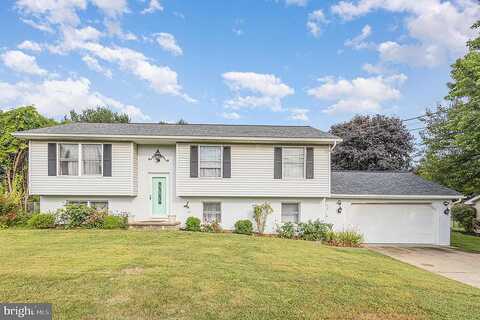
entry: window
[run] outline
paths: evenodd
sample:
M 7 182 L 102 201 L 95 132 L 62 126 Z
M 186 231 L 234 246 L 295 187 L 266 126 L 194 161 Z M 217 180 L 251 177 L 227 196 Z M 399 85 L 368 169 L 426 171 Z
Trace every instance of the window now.
M 298 223 L 299 221 L 299 203 L 282 203 L 282 214 L 281 219 L 282 223 L 290 222 L 293 223 Z
M 103 149 L 101 144 L 82 144 L 81 149 L 82 147 L 82 175 L 102 175 L 102 149 Z
M 78 152 L 79 144 L 59 144 L 59 175 L 71 175 L 75 176 L 79 174 L 79 165 L 78 161 L 79 151 Z
M 67 204 L 84 205 L 91 207 L 98 211 L 103 210 L 108 211 L 108 201 L 96 200 L 67 200 Z
M 284 178 L 304 178 L 305 158 L 305 149 L 302 147 L 284 147 L 282 151 L 283 175 Z
M 219 222 L 220 224 L 221 220 L 221 203 L 219 202 L 204 202 L 203 205 L 203 219 L 205 223 L 211 223 L 215 221 Z
M 200 159 L 199 163 L 200 173 L 200 177 L 221 177 L 222 165 L 222 146 L 200 146 Z

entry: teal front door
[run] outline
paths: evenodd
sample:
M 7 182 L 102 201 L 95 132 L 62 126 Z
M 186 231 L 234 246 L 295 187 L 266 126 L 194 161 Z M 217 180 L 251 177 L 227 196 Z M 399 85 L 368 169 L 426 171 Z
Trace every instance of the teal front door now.
M 167 177 L 152 177 L 152 195 L 151 199 L 152 203 L 152 215 L 155 217 L 160 217 L 167 216 L 167 197 L 168 193 L 167 186 Z

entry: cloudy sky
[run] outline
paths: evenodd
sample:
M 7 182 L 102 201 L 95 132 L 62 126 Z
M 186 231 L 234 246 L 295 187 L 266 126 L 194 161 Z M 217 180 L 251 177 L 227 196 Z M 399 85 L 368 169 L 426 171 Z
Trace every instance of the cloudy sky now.
M 241 1 L 119 0 L 19 0 L 0 2 L 0 107 L 5 109 L 25 104 L 35 104 L 41 112 L 51 117 L 60 118 L 69 110 L 102 105 L 130 114 L 135 122 L 175 121 L 181 117 L 192 123 L 230 123 L 307 124 L 326 129 L 333 123 L 346 120 L 359 113 L 382 113 L 406 118 L 423 114 L 425 108 L 442 101 L 447 92 L 450 64 L 465 53 L 465 42 L 474 35 L 469 26 L 480 17 L 480 5 L 475 0 L 389 0 L 332 1 L 318 0 L 245 0 Z

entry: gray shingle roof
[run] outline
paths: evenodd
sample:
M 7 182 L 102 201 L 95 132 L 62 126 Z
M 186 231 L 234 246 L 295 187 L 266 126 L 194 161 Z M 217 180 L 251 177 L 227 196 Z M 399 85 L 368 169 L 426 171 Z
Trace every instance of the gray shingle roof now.
M 451 189 L 442 186 L 436 183 L 428 181 L 412 173 L 408 172 L 374 171 L 332 171 L 331 190 L 331 194 L 362 195 L 430 195 L 461 196 L 461 194 Z
M 23 131 L 22 134 L 74 134 L 111 135 L 140 136 L 183 136 L 206 137 L 253 137 L 276 138 L 320 138 L 339 139 L 337 137 L 309 126 L 284 126 L 262 125 L 234 125 L 212 124 L 166 124 L 144 123 L 116 124 L 104 123 L 73 123 L 69 124 L 61 125 L 50 127 Z

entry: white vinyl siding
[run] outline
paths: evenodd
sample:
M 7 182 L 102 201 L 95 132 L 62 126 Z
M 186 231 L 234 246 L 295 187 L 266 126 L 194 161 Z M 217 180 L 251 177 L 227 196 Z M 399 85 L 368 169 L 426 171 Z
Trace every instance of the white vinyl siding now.
M 203 219 L 204 223 L 211 223 L 215 221 L 219 223 L 221 223 L 221 203 L 219 202 L 204 202 L 203 205 Z
M 199 177 L 214 177 L 219 178 L 222 174 L 222 146 L 199 146 Z
M 177 158 L 176 167 L 176 186 L 177 196 L 250 196 L 299 197 L 315 197 L 330 196 L 330 178 L 329 145 L 314 146 L 314 179 L 274 179 L 274 144 L 231 144 L 231 179 L 206 179 L 190 178 L 190 143 L 178 143 L 176 151 Z
M 281 213 L 281 222 L 284 223 L 289 222 L 294 223 L 298 223 L 299 221 L 300 210 L 299 209 L 299 203 L 282 203 L 281 208 L 282 212 Z
M 300 179 L 305 178 L 305 147 L 282 147 L 282 159 L 283 171 L 282 169 L 284 179 Z
M 30 187 L 30 194 L 35 195 L 96 195 L 100 196 L 109 195 L 135 195 L 133 167 L 133 148 L 134 144 L 129 142 L 116 142 L 112 143 L 112 177 L 104 177 L 100 175 L 86 175 L 68 176 L 64 175 L 52 176 L 48 176 L 48 145 L 49 141 L 30 141 L 30 165 L 29 169 Z M 57 149 L 64 142 L 58 141 Z M 87 144 L 88 142 L 78 142 Z

